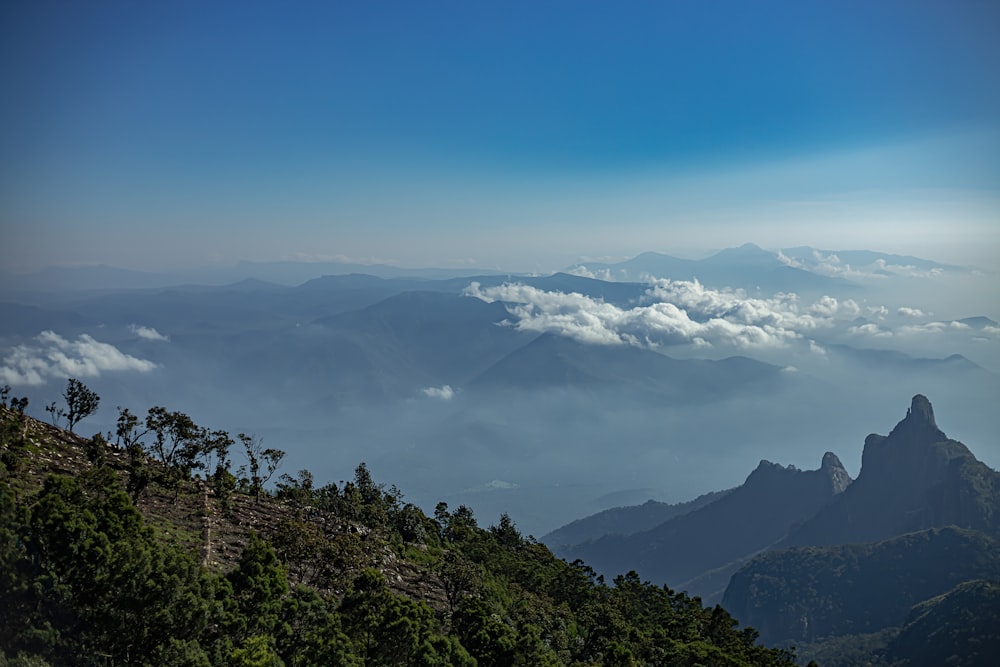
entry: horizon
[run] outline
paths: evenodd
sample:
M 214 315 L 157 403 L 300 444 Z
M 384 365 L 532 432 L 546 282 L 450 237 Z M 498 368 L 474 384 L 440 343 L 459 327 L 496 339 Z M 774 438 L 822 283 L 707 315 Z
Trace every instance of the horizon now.
M 946 6 L 928 2 L 844 3 L 824 8 L 777 0 L 762 7 L 644 4 L 625 12 L 593 3 L 513 4 L 498 8 L 459 5 L 299 6 L 175 3 L 167 7 L 106 3 L 9 5 L 0 10 L 0 79 L 8 102 L 0 112 L 0 216 L 7 241 L 0 250 L 4 271 L 25 273 L 51 266 L 95 264 L 156 271 L 260 262 L 337 258 L 360 263 L 548 272 L 591 257 L 630 257 L 649 250 L 679 255 L 749 242 L 772 248 L 806 245 L 829 250 L 866 249 L 1000 269 L 1000 80 L 990 64 L 1000 59 L 1000 9 L 989 3 Z

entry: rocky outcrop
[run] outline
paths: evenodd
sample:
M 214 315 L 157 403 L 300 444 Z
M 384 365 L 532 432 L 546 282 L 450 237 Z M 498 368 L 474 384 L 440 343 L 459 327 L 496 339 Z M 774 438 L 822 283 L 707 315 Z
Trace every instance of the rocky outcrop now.
M 837 456 L 832 452 L 826 452 L 823 457 L 820 470 L 829 478 L 834 495 L 843 492 L 852 483 L 852 479 Z
M 937 425 L 931 403 L 924 395 L 915 395 L 905 416 L 887 436 L 872 434 L 866 437 L 860 475 L 834 502 L 793 532 L 788 541 L 788 545 L 820 545 L 875 541 L 917 530 L 952 525 L 993 532 L 998 526 L 995 498 L 1000 497 L 1000 475 L 977 460 L 964 444 L 948 438 Z

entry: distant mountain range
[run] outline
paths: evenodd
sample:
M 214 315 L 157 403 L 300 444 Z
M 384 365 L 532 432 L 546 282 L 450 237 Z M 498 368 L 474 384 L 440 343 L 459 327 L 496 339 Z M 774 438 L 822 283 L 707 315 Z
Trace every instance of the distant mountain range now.
M 148 274 L 95 267 L 0 279 L 0 382 L 37 396 L 28 410 L 38 417 L 68 376 L 78 374 L 104 398 L 100 411 L 86 425 L 105 431 L 114 428 L 116 405 L 141 410 L 166 393 L 200 422 L 264 434 L 274 444 L 298 448 L 304 460 L 332 480 L 364 459 L 410 488 L 416 502 L 443 497 L 488 512 L 510 511 L 528 533 L 543 534 L 583 514 L 646 499 L 679 501 L 738 484 L 762 456 L 807 466 L 851 436 L 852 421 L 835 417 L 839 409 L 875 425 L 891 397 L 935 386 L 976 436 L 997 430 L 981 409 L 1000 389 L 996 366 L 997 315 L 989 310 L 954 313 L 973 316 L 939 322 L 919 300 L 936 279 L 851 281 L 790 265 L 794 257 L 747 244 L 698 261 L 643 254 L 613 276 L 589 269 L 538 276 L 466 270 L 421 271 L 334 263 L 242 264 L 228 273 Z M 924 271 L 944 266 L 875 253 L 887 268 L 908 263 Z M 647 272 L 702 283 L 670 286 L 639 281 Z M 882 301 L 872 286 L 896 283 L 905 301 Z M 702 590 L 722 591 L 722 579 Z M 297 270 L 294 284 L 281 284 Z
M 704 259 L 692 260 L 655 252 L 645 252 L 621 263 L 582 262 L 563 269 L 567 273 L 589 272 L 600 278 L 621 282 L 641 282 L 648 276 L 681 280 L 699 279 L 703 284 L 765 291 L 816 290 L 854 287 L 850 280 L 830 274 L 831 258 L 836 258 L 835 266 L 865 268 L 890 276 L 900 269 L 964 271 L 963 267 L 944 264 L 921 258 L 862 250 L 830 251 L 801 246 L 772 252 L 748 242 L 737 248 L 724 249 Z M 405 268 L 385 264 L 330 260 L 326 261 L 306 261 L 242 262 L 229 266 L 155 272 L 124 269 L 103 265 L 76 267 L 52 267 L 26 274 L 0 273 L 0 291 L 86 291 L 128 289 L 148 289 L 197 284 L 219 286 L 237 284 L 248 279 L 287 286 L 300 285 L 321 276 L 364 275 L 387 279 L 444 281 L 472 276 L 525 278 L 526 274 L 515 274 L 495 269 L 465 268 Z
M 777 253 L 767 251 L 749 242 L 737 248 L 725 249 L 705 259 L 691 260 L 654 252 L 645 252 L 627 261 L 616 263 L 581 263 L 568 268 L 569 272 L 588 272 L 596 276 L 621 281 L 638 281 L 647 277 L 686 280 L 696 279 L 705 285 L 746 289 L 751 292 L 802 291 L 810 292 L 836 289 L 840 290 L 856 288 L 850 281 L 791 266 L 779 259 Z

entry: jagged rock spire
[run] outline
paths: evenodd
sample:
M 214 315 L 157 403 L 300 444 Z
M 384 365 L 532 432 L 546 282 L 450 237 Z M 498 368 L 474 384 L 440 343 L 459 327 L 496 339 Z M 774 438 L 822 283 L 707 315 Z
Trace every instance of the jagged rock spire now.
M 923 394 L 917 394 L 912 398 L 911 405 L 907 413 L 907 418 L 911 418 L 915 420 L 921 420 L 926 424 L 933 428 L 937 428 L 936 425 L 932 407 L 930 402 Z
M 839 493 L 846 489 L 851 483 L 852 479 L 837 455 L 832 452 L 826 452 L 823 457 L 820 469 L 830 478 L 833 488 L 834 494 Z
M 932 406 L 927 397 L 921 394 L 917 394 L 912 398 L 910 407 L 907 411 L 906 417 L 898 423 L 889 435 L 889 439 L 915 439 L 920 442 L 929 443 L 945 440 L 947 436 L 937 427 Z

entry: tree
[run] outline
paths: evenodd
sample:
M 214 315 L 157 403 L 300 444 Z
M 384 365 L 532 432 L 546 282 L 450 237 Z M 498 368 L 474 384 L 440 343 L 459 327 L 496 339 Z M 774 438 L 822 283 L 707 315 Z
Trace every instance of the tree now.
M 498 526 L 491 526 L 490 530 L 499 545 L 512 549 L 521 546 L 524 540 L 517 529 L 514 522 L 505 511 L 500 517 Z
M 244 446 L 250 469 L 250 478 L 251 490 L 254 495 L 256 503 L 259 503 L 264 484 L 268 482 L 279 467 L 286 453 L 282 450 L 270 448 L 264 449 L 262 439 L 252 435 L 241 433 L 237 437 Z
M 73 428 L 79 421 L 96 412 L 101 398 L 76 378 L 69 378 L 63 396 L 67 406 L 66 417 L 69 431 L 73 433 Z
M 181 412 L 168 412 L 165 408 L 157 406 L 149 409 L 146 420 L 146 426 L 155 438 L 150 449 L 167 468 L 180 468 L 187 474 L 198 465 L 197 459 L 200 453 L 200 430 L 189 416 Z
M 128 450 L 134 446 L 140 446 L 141 440 L 148 431 L 139 431 L 139 417 L 130 412 L 127 408 L 123 408 L 119 406 L 118 408 L 119 415 L 116 424 L 116 446 L 122 449 Z

